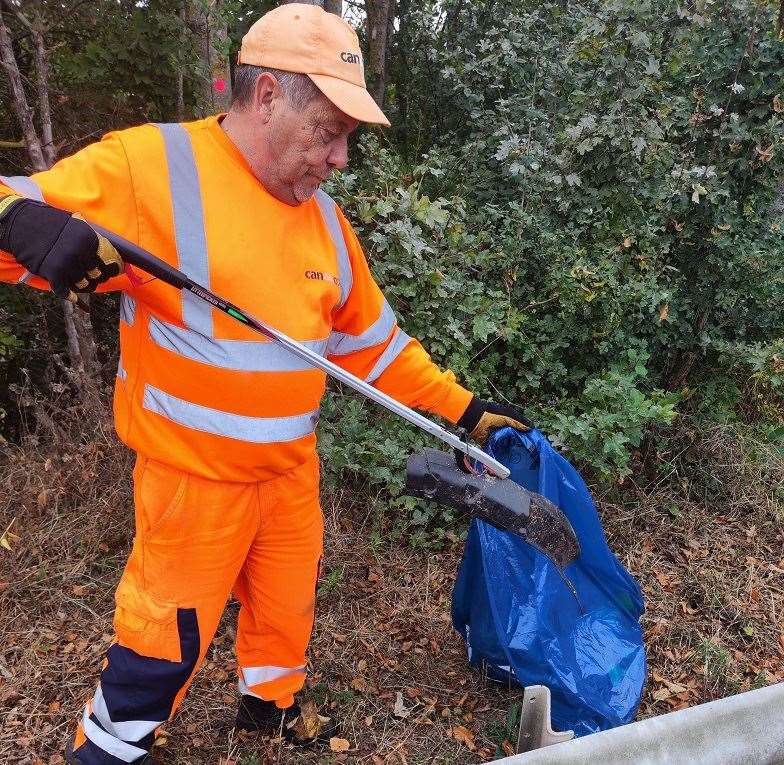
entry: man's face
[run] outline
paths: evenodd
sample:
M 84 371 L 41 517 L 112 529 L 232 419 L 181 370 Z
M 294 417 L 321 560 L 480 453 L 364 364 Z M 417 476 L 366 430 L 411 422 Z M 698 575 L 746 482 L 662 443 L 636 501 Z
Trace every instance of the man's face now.
M 282 93 L 276 100 L 267 125 L 268 155 L 272 157 L 274 165 L 267 172 L 269 191 L 288 204 L 299 204 L 307 201 L 335 169 L 340 170 L 347 166 L 348 158 L 348 138 L 358 125 L 358 121 L 345 114 L 320 93 L 301 109 L 297 109 Z

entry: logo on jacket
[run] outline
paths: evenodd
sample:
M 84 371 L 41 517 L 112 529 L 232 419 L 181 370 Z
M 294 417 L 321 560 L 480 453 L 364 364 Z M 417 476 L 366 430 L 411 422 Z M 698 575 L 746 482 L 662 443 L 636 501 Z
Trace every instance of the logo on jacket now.
M 305 276 L 307 279 L 331 282 L 340 287 L 340 279 L 336 276 L 324 272 L 312 270 L 305 271 Z

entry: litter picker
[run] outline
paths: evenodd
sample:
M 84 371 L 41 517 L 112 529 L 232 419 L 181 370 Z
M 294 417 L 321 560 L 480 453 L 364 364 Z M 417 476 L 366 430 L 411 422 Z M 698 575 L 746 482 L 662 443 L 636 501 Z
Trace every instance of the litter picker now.
M 180 290 L 184 290 L 285 348 L 294 355 L 353 389 L 484 466 L 484 472 L 467 472 L 460 468 L 451 454 L 427 448 L 408 459 L 406 493 L 468 512 L 521 537 L 548 556 L 562 570 L 579 555 L 579 547 L 574 531 L 562 511 L 542 496 L 527 491 L 508 478 L 510 471 L 487 453 L 387 395 L 334 363 L 192 280 L 182 272 L 134 244 L 98 225 L 91 224 L 94 230 L 112 242 L 127 263 Z

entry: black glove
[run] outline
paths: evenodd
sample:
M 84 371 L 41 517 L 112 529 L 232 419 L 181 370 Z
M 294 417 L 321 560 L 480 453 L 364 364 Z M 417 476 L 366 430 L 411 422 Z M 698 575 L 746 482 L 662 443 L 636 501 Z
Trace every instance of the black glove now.
M 508 426 L 524 431 L 531 430 L 534 426 L 532 422 L 516 409 L 508 405 L 486 401 L 474 396 L 463 415 L 457 423 L 458 427 L 464 428 L 472 439 L 485 446 L 490 435 L 497 429 Z
M 91 292 L 102 282 L 123 272 L 123 263 L 114 246 L 106 239 L 98 234 L 80 217 L 39 202 L 12 195 L 0 197 L 0 249 L 10 253 L 16 261 L 30 272 L 47 280 L 57 296 L 76 301 L 75 291 Z

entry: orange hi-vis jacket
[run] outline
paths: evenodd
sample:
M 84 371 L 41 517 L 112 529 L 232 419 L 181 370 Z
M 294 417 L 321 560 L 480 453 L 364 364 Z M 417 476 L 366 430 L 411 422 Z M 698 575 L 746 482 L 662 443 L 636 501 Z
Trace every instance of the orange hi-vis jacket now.
M 466 409 L 472 394 L 455 382 L 454 374 L 439 370 L 418 342 L 405 334 L 372 276 L 355 233 L 335 203 L 322 190 L 300 206 L 288 206 L 267 192 L 214 117 L 186 124 L 146 125 L 112 133 L 44 172 L 28 177 L 0 178 L 0 192 L 14 191 L 76 213 L 125 237 L 185 272 L 188 276 L 409 406 L 435 412 L 455 422 Z M 102 289 L 121 289 L 120 356 L 114 403 L 117 433 L 128 446 L 148 457 L 211 480 L 264 481 L 307 461 L 315 449 L 315 429 L 326 377 L 283 349 L 192 296 L 140 273 L 141 285 L 121 276 L 102 285 Z M 29 275 L 6 253 L 0 252 L 0 281 L 24 281 L 45 289 L 46 281 Z

